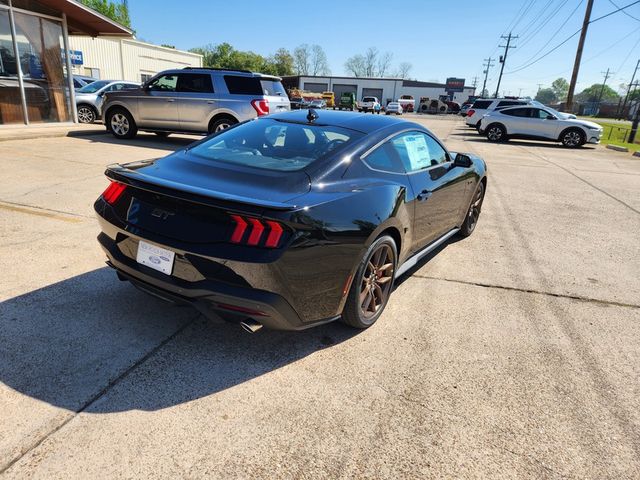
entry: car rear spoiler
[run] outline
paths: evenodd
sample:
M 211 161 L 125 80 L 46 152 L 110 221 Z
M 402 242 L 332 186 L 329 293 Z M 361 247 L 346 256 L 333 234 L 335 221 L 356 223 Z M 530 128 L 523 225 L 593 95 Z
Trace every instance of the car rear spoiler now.
M 197 187 L 161 178 L 150 176 L 138 171 L 135 167 L 147 166 L 154 161 L 144 161 L 130 164 L 126 167 L 120 164 L 114 164 L 106 166 L 105 175 L 110 179 L 133 186 L 133 187 L 174 197 L 178 197 L 197 203 L 220 206 L 219 202 L 240 204 L 274 210 L 293 210 L 298 207 L 293 204 L 258 199 Z

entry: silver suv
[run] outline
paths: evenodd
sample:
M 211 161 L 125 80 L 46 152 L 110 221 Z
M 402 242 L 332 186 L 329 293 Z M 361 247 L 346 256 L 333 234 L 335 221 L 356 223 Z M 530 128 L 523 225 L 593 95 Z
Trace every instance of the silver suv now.
M 188 67 L 180 70 L 169 70 L 159 73 L 138 89 L 106 94 L 103 106 L 103 116 L 106 127 L 116 138 L 133 138 L 139 130 L 153 132 L 163 136 L 176 132 L 206 134 L 220 131 L 234 124 L 270 113 L 290 110 L 290 103 L 280 78 L 242 70 L 236 70 Z

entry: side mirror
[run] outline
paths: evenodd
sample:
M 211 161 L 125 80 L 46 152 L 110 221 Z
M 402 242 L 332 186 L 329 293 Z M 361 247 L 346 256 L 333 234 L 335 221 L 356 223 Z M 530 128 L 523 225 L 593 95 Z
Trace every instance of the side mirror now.
M 548 120 L 556 120 L 556 117 L 552 115 L 549 115 L 545 118 Z
M 467 155 L 459 153 L 455 156 L 453 163 L 454 166 L 457 167 L 470 168 L 473 164 L 472 159 Z

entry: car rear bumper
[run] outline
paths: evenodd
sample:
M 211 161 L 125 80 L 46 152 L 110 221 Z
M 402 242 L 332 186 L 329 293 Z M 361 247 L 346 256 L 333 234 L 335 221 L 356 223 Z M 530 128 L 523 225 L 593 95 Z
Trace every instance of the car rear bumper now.
M 239 322 L 249 318 L 271 329 L 282 330 L 301 330 L 335 320 L 340 316 L 305 322 L 287 300 L 279 294 L 246 286 L 238 286 L 214 279 L 201 277 L 189 280 L 172 275 L 167 275 L 140 264 L 129 254 L 122 253 L 128 249 L 123 247 L 118 242 L 103 232 L 99 234 L 98 241 L 108 257 L 107 264 L 116 270 L 121 278 L 127 280 L 140 289 L 152 295 L 173 303 L 190 304 L 207 317 L 213 319 L 221 318 L 234 322 Z

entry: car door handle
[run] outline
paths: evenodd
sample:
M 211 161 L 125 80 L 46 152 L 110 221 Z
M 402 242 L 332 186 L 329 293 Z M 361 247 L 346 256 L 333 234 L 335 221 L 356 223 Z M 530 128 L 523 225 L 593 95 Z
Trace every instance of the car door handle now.
M 214 104 L 215 102 L 214 100 L 211 100 L 207 101 L 207 104 Z
M 165 101 L 170 102 L 175 102 L 175 99 L 168 99 Z
M 432 192 L 427 190 L 423 190 L 418 196 L 417 194 L 417 200 L 420 201 L 425 201 L 432 196 Z

